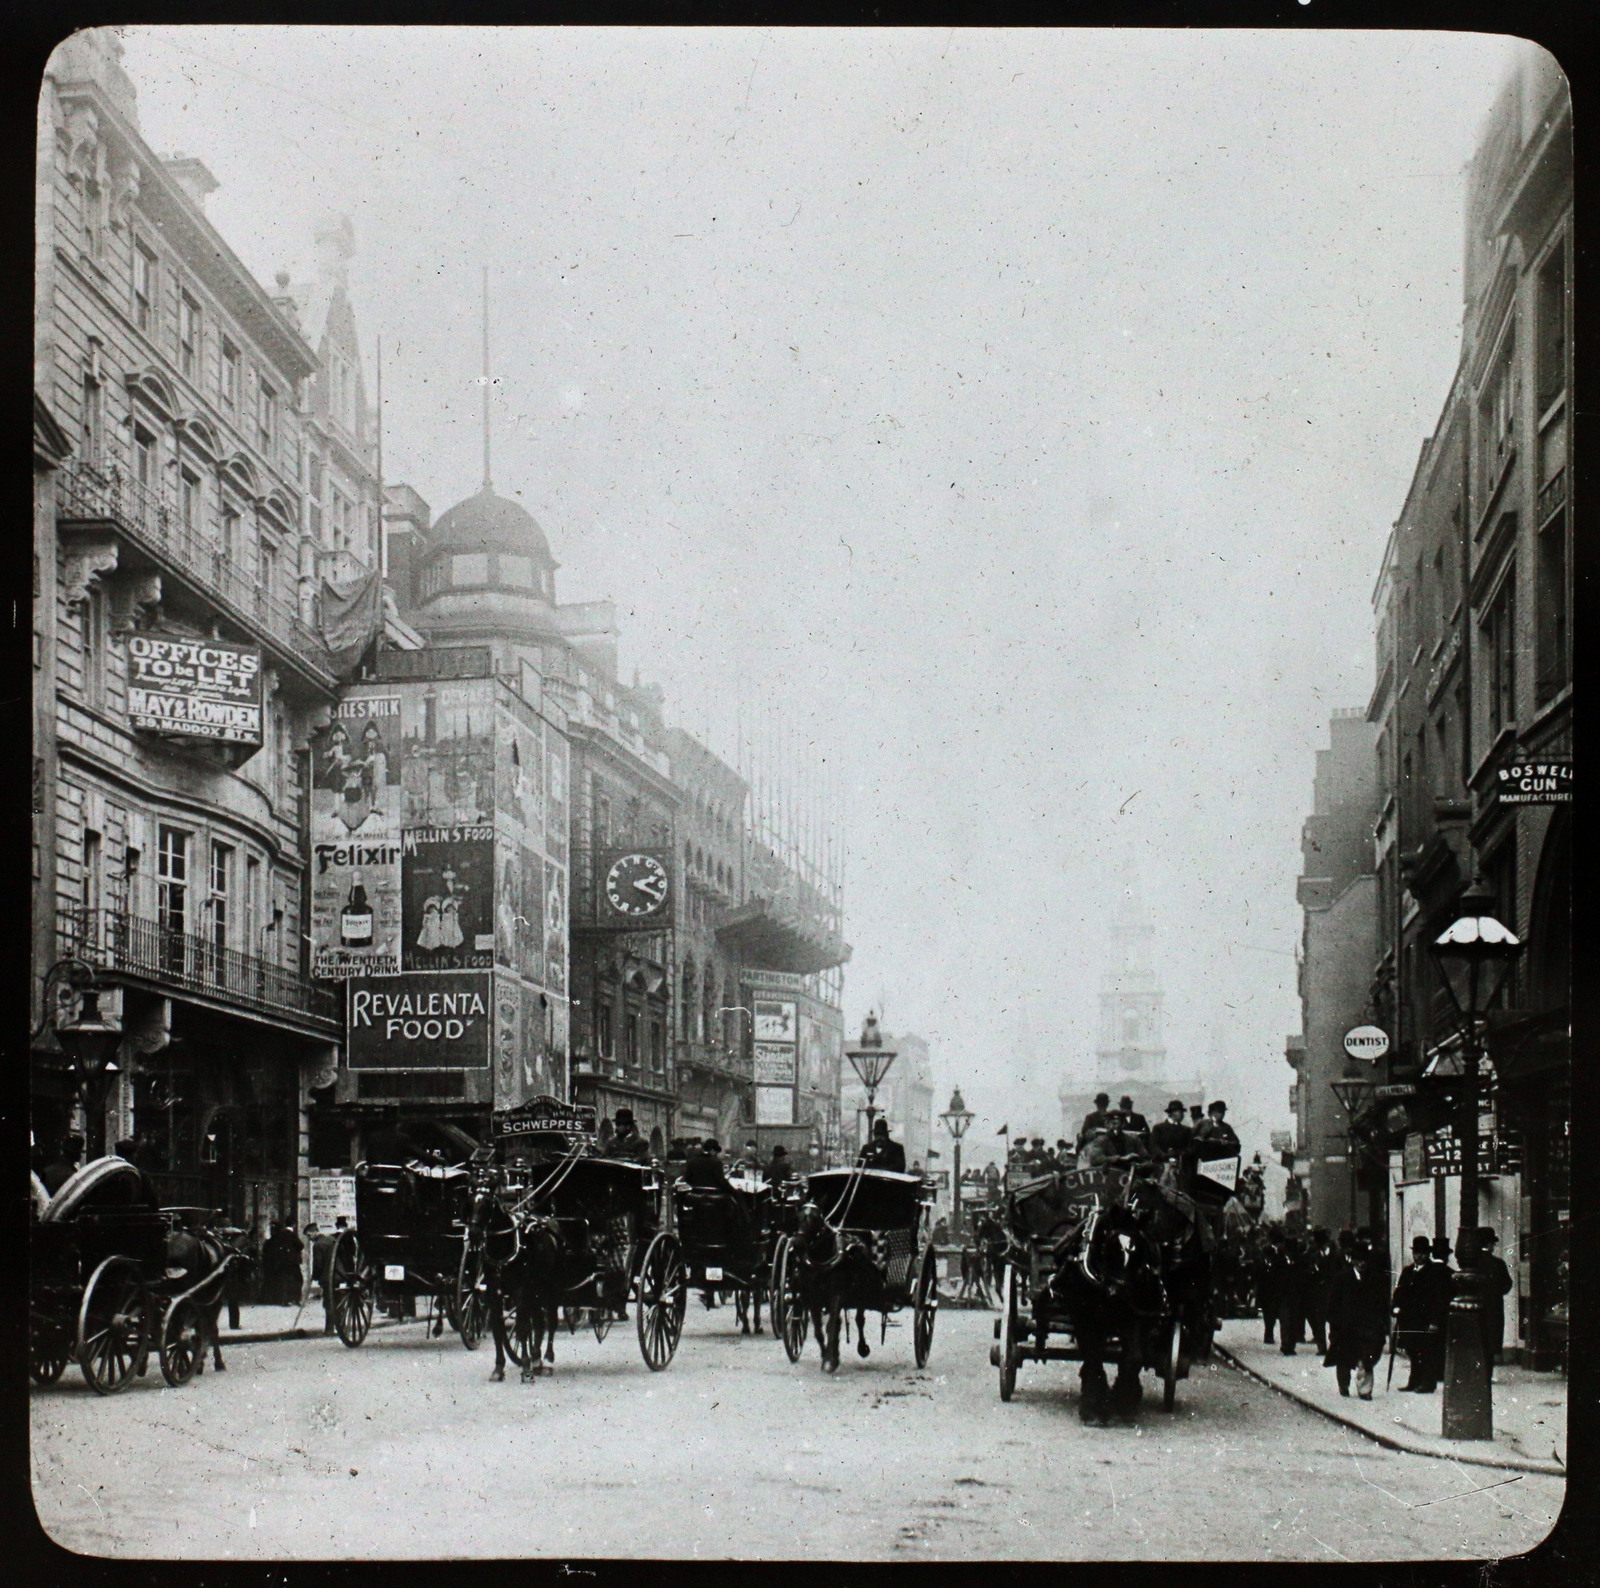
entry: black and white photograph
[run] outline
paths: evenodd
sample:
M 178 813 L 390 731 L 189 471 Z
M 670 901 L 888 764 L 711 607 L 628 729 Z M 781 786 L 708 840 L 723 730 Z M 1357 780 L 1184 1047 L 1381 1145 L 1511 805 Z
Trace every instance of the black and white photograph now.
M 1568 1503 L 1571 1158 L 1576 239 L 1571 64 L 1513 32 L 1209 27 L 385 25 L 127 24 L 64 35 L 38 78 L 35 192 L 27 1457 L 40 1558 L 80 1574 L 104 1562 L 535 1562 L 553 1573 L 616 1561 L 1464 1563 L 1549 1554 Z

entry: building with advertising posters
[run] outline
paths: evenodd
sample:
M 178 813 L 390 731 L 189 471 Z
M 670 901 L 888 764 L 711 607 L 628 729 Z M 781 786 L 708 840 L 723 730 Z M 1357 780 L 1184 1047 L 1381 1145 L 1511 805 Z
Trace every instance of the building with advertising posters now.
M 1430 949 L 1475 877 L 1493 892 L 1495 913 L 1526 946 L 1488 1019 L 1488 1063 L 1479 1097 L 1480 1203 L 1469 1223 L 1497 1229 L 1500 1255 L 1517 1277 L 1516 1306 L 1507 1305 L 1503 1347 L 1542 1368 L 1561 1363 L 1567 1347 L 1570 1128 L 1572 475 L 1568 460 L 1573 362 L 1572 116 L 1566 83 L 1551 56 L 1528 44 L 1490 114 L 1467 174 L 1463 341 L 1457 372 L 1388 543 L 1375 592 L 1377 680 L 1368 714 L 1377 728 L 1379 937 L 1371 992 L 1376 1021 L 1392 1038 L 1354 1132 L 1389 1163 L 1391 1254 L 1398 1265 L 1414 1234 L 1454 1238 L 1459 1224 L 1460 1151 L 1450 1120 L 1462 1065 L 1458 1026 Z
M 315 1095 L 310 1147 L 313 1168 L 350 1167 L 362 1157 L 362 1137 L 390 1105 L 484 1139 L 492 1110 L 565 1091 L 568 1018 L 567 955 L 567 743 L 561 726 L 527 703 L 507 679 L 492 675 L 484 652 L 479 676 L 469 676 L 469 653 L 380 652 L 376 671 L 403 670 L 407 677 L 374 679 L 346 690 L 312 747 L 311 969 L 318 981 L 339 987 L 347 1009 L 347 1052 L 333 1084 Z
M 428 640 L 425 651 L 380 653 L 378 669 L 492 677 L 563 735 L 571 750 L 561 794 L 570 876 L 570 1052 L 570 1099 L 595 1107 L 603 1138 L 620 1108 L 630 1109 L 645 1139 L 663 1151 L 675 1135 L 716 1136 L 729 1144 L 746 1133 L 789 1143 L 838 1142 L 838 1061 L 842 1039 L 837 968 L 849 955 L 840 935 L 838 892 L 804 880 L 750 807 L 747 779 L 682 730 L 665 724 L 660 690 L 617 680 L 615 609 L 610 602 L 560 604 L 556 597 L 556 562 L 537 522 L 488 484 L 436 520 L 415 489 L 397 484 L 385 492 L 392 589 L 402 617 Z M 803 1065 L 797 1036 L 792 1078 L 758 1090 L 748 969 L 776 972 L 802 985 L 808 1012 Z M 507 889 L 520 885 L 501 868 L 496 875 L 496 909 L 510 918 L 528 912 Z
M 111 30 L 87 30 L 60 45 L 47 67 L 39 107 L 36 322 L 35 717 L 33 888 L 33 1131 L 43 1151 L 71 1128 L 87 1135 L 91 1153 L 121 1143 L 152 1176 L 162 1201 L 219 1206 L 240 1222 L 304 1218 L 309 1094 L 332 1075 L 344 1017 L 330 985 L 313 981 L 301 946 L 313 923 L 308 875 L 306 745 L 339 696 L 344 661 L 324 633 L 327 563 L 306 519 L 305 407 L 319 361 L 286 306 L 254 280 L 207 218 L 204 201 L 217 184 L 197 158 L 156 156 L 139 135 L 136 97 Z M 122 1031 L 112 1070 L 92 1087 L 66 1072 L 54 992 L 73 984 L 96 991 L 100 1012 Z M 362 649 L 374 636 L 357 611 L 341 640 Z M 370 575 L 357 547 L 346 573 Z

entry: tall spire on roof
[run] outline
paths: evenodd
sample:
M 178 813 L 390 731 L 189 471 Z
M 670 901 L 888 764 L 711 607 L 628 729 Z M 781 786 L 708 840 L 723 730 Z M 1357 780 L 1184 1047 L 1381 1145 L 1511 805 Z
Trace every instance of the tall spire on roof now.
M 482 270 L 482 413 L 484 470 L 482 490 L 486 493 L 492 492 L 491 463 L 490 410 L 489 404 L 490 376 L 489 328 L 488 323 L 488 270 L 486 264 Z

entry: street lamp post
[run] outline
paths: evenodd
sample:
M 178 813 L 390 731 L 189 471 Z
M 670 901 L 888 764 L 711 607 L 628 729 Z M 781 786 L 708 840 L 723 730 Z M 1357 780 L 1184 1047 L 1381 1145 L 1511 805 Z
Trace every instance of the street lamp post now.
M 105 1109 L 110 1087 L 119 1072 L 116 1057 L 124 1036 L 119 1015 L 100 1006 L 108 990 L 98 985 L 93 965 L 70 956 L 51 966 L 45 977 L 45 1019 L 68 1062 L 68 1069 L 85 1113 L 85 1160 L 105 1154 Z
M 1524 945 L 1494 914 L 1495 897 L 1477 878 L 1458 902 L 1456 919 L 1430 946 L 1460 1020 L 1462 1072 L 1455 1128 L 1460 1154 L 1460 1209 L 1456 1248 L 1459 1267 L 1449 1313 L 1442 1415 L 1444 1437 L 1475 1439 L 1493 1438 L 1492 1393 L 1493 1344 L 1485 1341 L 1482 1330 L 1484 1298 L 1477 1266 L 1480 1180 L 1478 1138 L 1481 1067 L 1486 1051 L 1481 1024 Z
M 963 1232 L 961 1193 L 961 1141 L 974 1116 L 965 1106 L 960 1091 L 958 1087 L 953 1090 L 948 1110 L 939 1117 L 953 1139 L 953 1218 L 952 1233 L 959 1240 Z
M 884 1047 L 882 1037 L 875 1014 L 869 1011 L 864 1022 L 858 1045 L 854 1048 L 846 1048 L 846 1055 L 866 1091 L 867 1137 L 870 1143 L 876 1113 L 875 1094 L 897 1055 L 897 1050 Z

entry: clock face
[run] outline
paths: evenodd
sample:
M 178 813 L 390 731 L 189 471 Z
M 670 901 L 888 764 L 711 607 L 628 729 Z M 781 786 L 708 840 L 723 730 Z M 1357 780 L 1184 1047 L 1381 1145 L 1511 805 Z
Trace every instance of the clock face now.
M 649 916 L 662 910 L 667 899 L 669 878 L 666 868 L 655 856 L 646 854 L 629 854 L 619 858 L 612 864 L 605 878 L 606 897 L 613 910 L 622 915 L 634 918 Z

